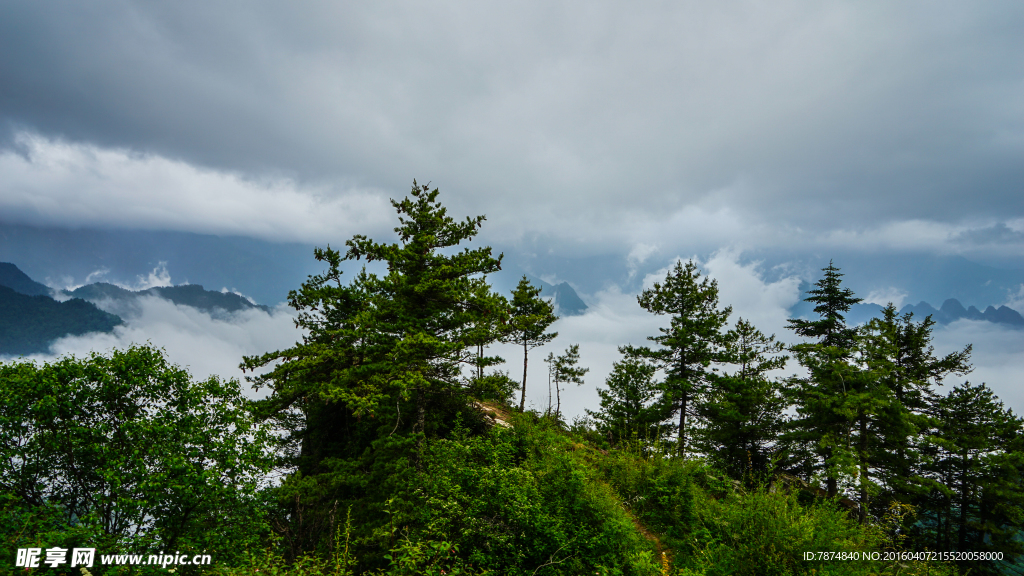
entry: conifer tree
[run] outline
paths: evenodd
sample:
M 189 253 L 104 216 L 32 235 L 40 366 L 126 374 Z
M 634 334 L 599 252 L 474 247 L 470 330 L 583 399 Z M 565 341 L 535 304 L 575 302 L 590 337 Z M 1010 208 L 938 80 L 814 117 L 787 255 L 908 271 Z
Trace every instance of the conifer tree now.
M 862 299 L 854 297 L 852 290 L 841 287 L 841 273 L 830 261 L 829 266 L 823 269 L 824 275 L 808 293 L 807 301 L 815 304 L 814 312 L 819 315 L 816 320 L 789 319 L 789 327 L 798 335 L 815 341 L 795 345 L 790 348 L 797 359 L 810 373 L 810 378 L 792 378 L 787 393 L 797 412 L 797 417 L 791 423 L 786 439 L 791 443 L 810 447 L 817 454 L 818 462 L 805 463 L 804 469 L 822 470 L 826 477 L 826 488 L 830 497 L 837 496 L 839 475 L 856 473 L 857 460 L 850 447 L 850 437 L 853 407 L 850 396 L 860 376 L 852 360 L 856 349 L 856 329 L 846 326 L 844 314 Z
M 739 477 L 746 472 L 764 472 L 768 470 L 777 437 L 782 431 L 785 402 L 778 383 L 767 376 L 767 372 L 785 367 L 788 357 L 781 354 L 785 345 L 776 341 L 774 336 L 765 336 L 748 321 L 740 318 L 733 329 L 728 332 L 728 363 L 737 366 L 734 371 L 717 379 L 705 403 L 698 411 L 705 424 L 697 433 L 697 447 L 734 477 Z
M 929 407 L 934 401 L 934 387 L 951 375 L 963 375 L 970 372 L 970 344 L 960 351 L 936 358 L 931 344 L 934 321 L 930 316 L 916 323 L 911 312 L 900 317 L 891 303 L 882 312 L 881 316 L 873 319 L 863 327 L 861 341 L 861 361 L 877 388 L 871 389 L 882 405 L 872 413 L 863 410 L 859 412 L 862 478 L 867 476 L 869 467 L 877 475 L 884 498 L 880 501 L 883 508 L 893 500 L 914 504 L 924 497 L 929 488 L 922 482 L 920 466 L 921 460 L 917 444 L 921 434 L 930 427 Z
M 660 384 L 655 377 L 658 368 L 650 361 L 628 351 L 626 347 L 620 347 L 619 351 L 625 356 L 613 365 L 612 370 L 605 382 L 607 388 L 597 388 L 601 408 L 597 411 L 585 410 L 597 422 L 597 430 L 607 437 L 614 446 L 634 438 L 653 444 L 672 431 L 672 427 L 665 422 L 672 416 L 672 405 L 664 401 Z
M 572 383 L 578 386 L 584 384 L 583 376 L 589 372 L 589 368 L 579 367 L 579 344 L 572 344 L 565 352 L 554 359 L 554 369 L 553 374 L 556 393 L 556 404 L 555 415 L 556 419 L 560 417 L 560 387 L 561 383 Z
M 308 332 L 293 348 L 244 359 L 243 369 L 255 371 L 271 365 L 270 371 L 250 378 L 256 385 L 270 387 L 271 397 L 257 403 L 260 412 L 290 434 L 284 450 L 296 472 L 281 488 L 291 515 L 306 525 L 290 528 L 293 551 L 314 549 L 330 529 L 329 500 L 338 497 L 343 486 L 365 481 L 347 474 L 359 457 L 365 457 L 372 442 L 398 434 L 408 436 L 418 448 L 427 430 L 431 407 L 449 407 L 464 395 L 462 369 L 496 361 L 477 357 L 472 348 L 482 343 L 479 326 L 504 313 L 504 301 L 487 287 L 485 275 L 500 270 L 501 256 L 493 257 L 490 248 L 451 250 L 477 234 L 484 216 L 455 221 L 437 199 L 439 191 L 414 183 L 410 195 L 400 201 L 391 200 L 400 220 L 396 243 L 379 243 L 359 234 L 348 241 L 345 256 L 330 248 L 315 250 L 316 258 L 329 264 L 328 271 L 309 280 L 289 295 L 289 304 L 300 312 L 295 323 Z M 341 264 L 345 259 L 386 263 L 387 274 L 379 275 L 362 270 L 347 285 L 342 280 Z M 433 427 L 447 425 L 446 413 L 433 415 Z M 403 445 L 400 437 L 393 443 L 400 452 Z M 412 461 L 419 461 L 416 448 Z
M 533 286 L 524 274 L 513 292 L 507 329 L 501 339 L 502 342 L 522 345 L 524 354 L 523 371 L 521 390 L 520 411 L 525 410 L 526 385 L 529 350 L 548 343 L 557 336 L 557 332 L 544 333 L 548 327 L 559 318 L 554 314 L 554 308 L 552 304 L 540 297 L 541 290 Z
M 649 359 L 666 374 L 662 384 L 663 400 L 673 406 L 673 412 L 678 413 L 678 440 L 677 453 L 681 458 L 686 456 L 688 436 L 687 417 L 696 414 L 697 403 L 701 401 L 714 376 L 711 364 L 725 361 L 727 341 L 723 328 L 731 312 L 731 306 L 719 310 L 717 281 L 702 276 L 696 265 L 691 259 L 685 265 L 677 261 L 663 283 L 658 283 L 638 296 L 639 305 L 651 313 L 670 316 L 669 327 L 659 329 L 662 335 L 649 337 L 659 348 L 626 348 L 627 353 Z
M 938 482 L 941 503 L 936 512 L 939 519 L 935 530 L 936 544 L 948 550 L 1002 550 L 1016 554 L 1024 552 L 1020 542 L 1009 542 L 1024 518 L 1024 469 L 1021 455 L 1012 449 L 1019 446 L 1022 432 L 1022 421 L 1004 408 L 1002 403 L 987 386 L 966 384 L 956 386 L 947 396 L 936 398 L 933 407 L 935 425 L 928 439 L 929 463 L 925 466 L 930 476 Z

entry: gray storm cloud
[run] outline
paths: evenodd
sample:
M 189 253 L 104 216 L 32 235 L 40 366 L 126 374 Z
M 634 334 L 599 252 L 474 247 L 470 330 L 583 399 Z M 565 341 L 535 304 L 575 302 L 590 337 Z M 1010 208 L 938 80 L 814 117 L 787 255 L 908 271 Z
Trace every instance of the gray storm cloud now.
M 362 234 L 386 241 L 396 220 L 387 198 L 405 195 L 413 178 L 439 185 L 451 215 L 488 215 L 479 241 L 502 248 L 526 270 L 577 282 L 592 309 L 583 317 L 562 319 L 554 351 L 579 341 L 591 384 L 602 382 L 620 344 L 655 333 L 656 324 L 627 293 L 678 255 L 700 254 L 737 315 L 783 337 L 787 309 L 799 297 L 797 285 L 818 273 L 762 270 L 739 256 L 781 261 L 786 251 L 812 250 L 825 261 L 837 252 L 961 254 L 1018 261 L 1024 247 L 1024 5 L 1018 3 L 884 2 L 687 2 L 644 4 L 602 1 L 517 2 L 498 6 L 459 1 L 424 4 L 308 2 L 298 6 L 255 1 L 143 3 L 99 0 L 53 6 L 29 2 L 0 2 L 0 222 L 46 227 L 190 232 L 317 244 Z M 56 352 L 93 350 L 150 339 L 196 371 L 233 375 L 241 355 L 279 348 L 295 341 L 289 318 L 278 314 L 220 320 L 152 303 L 131 324 L 110 336 L 60 341 Z M 963 334 L 978 333 L 977 362 L 992 360 L 992 381 L 1010 382 L 1022 342 L 1012 333 L 998 334 L 1008 345 L 979 355 L 994 333 L 974 325 Z M 880 286 L 867 294 L 875 300 L 899 297 L 901 288 Z M 535 382 L 542 382 L 544 352 L 534 356 Z M 620 262 L 622 279 L 613 279 L 609 262 Z
M 964 218 L 995 220 L 1022 215 L 1024 116 L 1021 106 L 1024 8 L 1015 3 L 721 3 L 633 4 L 606 2 L 519 3 L 500 7 L 453 1 L 416 6 L 385 2 L 366 5 L 238 3 L 136 4 L 110 0 L 48 8 L 37 3 L 7 3 L 0 7 L 0 67 L 4 72 L 0 111 L 11 140 L 25 131 L 107 150 L 128 150 L 218 174 L 288 178 L 296 187 L 272 193 L 300 205 L 347 198 L 350 190 L 373 190 L 381 198 L 403 194 L 413 177 L 441 184 L 457 213 L 488 213 L 495 238 L 511 241 L 535 233 L 577 248 L 597 242 L 627 253 L 643 224 L 667 229 L 672 223 L 731 213 L 726 230 L 742 231 L 747 243 L 793 244 L 838 228 L 855 232 L 910 220 L 958 226 Z M 24 205 L 15 217 L 72 223 L 73 216 Z M 274 208 L 257 187 L 224 196 L 251 196 L 257 208 Z M 109 226 L 146 217 L 124 211 L 108 216 Z M 159 212 L 161 190 L 136 192 Z M 700 243 L 700 234 L 675 233 L 680 242 Z

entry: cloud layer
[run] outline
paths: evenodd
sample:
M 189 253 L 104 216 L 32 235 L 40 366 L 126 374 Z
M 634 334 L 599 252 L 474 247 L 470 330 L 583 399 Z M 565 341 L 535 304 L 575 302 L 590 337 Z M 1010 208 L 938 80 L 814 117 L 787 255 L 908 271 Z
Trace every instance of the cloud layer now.
M 790 246 L 818 242 L 878 249 L 956 247 L 982 251 L 1021 247 L 1019 220 L 1024 216 L 1024 111 L 1017 98 L 1024 83 L 1024 9 L 1018 3 L 832 3 L 813 6 L 795 2 L 634 4 L 569 0 L 498 7 L 455 1 L 427 5 L 307 3 L 300 9 L 264 3 L 210 5 L 191 1 L 145 6 L 104 0 L 54 10 L 32 3 L 13 3 L 0 8 L 0 68 L 6 72 L 0 119 L 8 129 L 8 150 L 21 148 L 22 164 L 8 153 L 0 170 L 4 217 L 55 224 L 157 227 L 315 241 L 332 222 L 374 227 L 387 197 L 403 194 L 414 177 L 441 185 L 455 214 L 489 214 L 491 241 L 516 242 L 539 236 L 567 251 L 629 253 L 636 244 L 707 253 L 721 247 Z M 84 200 L 70 192 L 81 182 Z
M 114 348 L 123 349 L 135 344 L 149 343 L 164 349 L 169 361 L 188 369 L 194 378 L 201 379 L 214 375 L 224 378 L 233 378 L 243 381 L 244 375 L 239 368 L 243 356 L 260 354 L 289 347 L 302 337 L 293 324 L 294 317 L 287 308 L 279 307 L 268 314 L 256 308 L 229 314 L 212 315 L 188 306 L 180 306 L 156 296 L 141 298 L 131 308 L 102 306 L 121 315 L 126 324 L 115 328 L 110 334 L 97 333 L 61 338 L 52 344 L 50 354 L 34 355 L 28 359 L 46 361 L 68 354 L 84 356 L 92 352 L 107 353 Z M 243 383 L 243 389 L 251 396 L 255 394 Z
M 319 187 L 307 186 L 300 189 L 295 182 L 282 178 L 248 179 L 238 174 L 202 168 L 150 154 L 138 154 L 125 149 L 107 149 L 85 144 L 74 144 L 22 132 L 17 135 L 14 148 L 0 152 L 0 172 L 4 177 L 0 206 L 6 218 L 31 224 L 50 224 L 57 222 L 69 227 L 122 228 L 181 231 L 246 236 L 272 240 L 314 242 L 337 235 L 340 231 L 384 229 L 393 209 L 378 193 L 353 190 L 328 196 Z

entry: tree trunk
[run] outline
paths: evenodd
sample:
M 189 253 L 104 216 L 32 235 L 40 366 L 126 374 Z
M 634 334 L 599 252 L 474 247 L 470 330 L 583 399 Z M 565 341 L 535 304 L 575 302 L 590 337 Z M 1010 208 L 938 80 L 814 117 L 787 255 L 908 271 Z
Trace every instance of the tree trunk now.
M 521 400 L 519 408 L 522 413 L 525 409 L 526 379 L 527 374 L 527 370 L 528 352 L 527 343 L 524 341 L 523 345 L 524 349 L 524 369 L 522 383 Z
M 861 524 L 866 524 L 867 520 L 867 513 L 869 501 L 868 488 L 868 475 L 869 471 L 868 467 L 867 442 L 867 416 L 862 414 L 860 420 L 860 511 L 859 515 Z
M 482 363 L 484 348 L 484 344 L 478 344 L 478 365 L 477 376 L 478 380 L 483 379 L 483 367 Z
M 417 392 L 417 412 L 415 429 L 419 431 L 420 435 L 417 440 L 416 465 L 418 470 L 422 470 L 422 457 L 423 439 L 425 436 L 425 396 L 421 388 Z
M 559 382 L 556 377 L 554 382 L 555 386 L 556 396 L 556 407 L 555 414 L 556 420 L 560 417 L 560 393 Z
M 837 484 L 837 479 L 832 470 L 827 471 L 826 484 L 827 494 L 829 498 L 833 498 L 837 496 L 838 489 Z M 833 448 L 826 448 L 825 453 L 825 459 L 826 469 L 828 466 L 833 454 Z
M 549 368 L 548 381 L 549 395 L 549 399 L 548 406 L 545 412 L 545 416 L 549 416 L 551 413 L 552 402 L 551 383 L 551 374 Z
M 967 472 L 968 462 L 966 452 L 962 458 L 962 466 L 960 482 L 960 502 L 958 536 L 958 551 L 966 551 L 967 529 L 968 494 L 967 477 Z
M 688 392 L 684 390 L 681 400 L 681 406 L 679 424 L 679 440 L 678 453 L 679 457 L 685 459 L 685 455 L 686 451 L 685 447 L 686 441 L 685 427 L 686 421 L 686 414 L 688 406 Z

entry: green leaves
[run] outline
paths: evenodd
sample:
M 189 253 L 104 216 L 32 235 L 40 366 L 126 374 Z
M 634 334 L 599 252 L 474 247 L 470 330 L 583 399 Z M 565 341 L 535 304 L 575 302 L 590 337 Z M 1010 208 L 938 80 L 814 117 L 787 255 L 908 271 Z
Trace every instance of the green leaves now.
M 652 445 L 658 444 L 671 427 L 664 423 L 672 414 L 672 406 L 660 399 L 661 387 L 655 376 L 658 369 L 654 364 L 635 355 L 625 354 L 623 359 L 613 364 L 612 370 L 605 382 L 607 389 L 597 389 L 601 407 L 599 411 L 587 411 L 597 422 L 598 431 L 618 447 L 633 439 Z
M 225 382 L 215 378 L 195 383 L 186 371 L 167 363 L 160 350 L 147 346 L 137 346 L 105 356 L 93 353 L 86 359 L 68 357 L 40 366 L 26 362 L 0 365 L 0 431 L 4 453 L 0 463 L 0 491 L 17 497 L 27 508 L 58 510 L 66 527 L 87 524 L 104 535 L 101 545 L 134 545 L 140 551 L 153 547 L 209 547 L 254 538 L 263 527 L 253 501 L 270 465 L 267 433 L 254 425 L 235 381 Z

